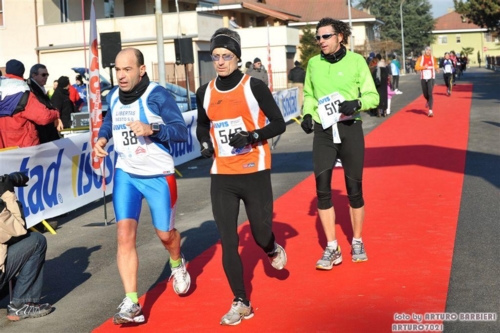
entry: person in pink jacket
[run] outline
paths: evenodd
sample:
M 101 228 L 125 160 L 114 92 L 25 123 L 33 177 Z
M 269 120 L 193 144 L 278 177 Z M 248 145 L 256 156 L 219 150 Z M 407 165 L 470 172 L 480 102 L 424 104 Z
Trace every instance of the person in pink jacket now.
M 388 95 L 387 106 L 386 115 L 389 115 L 391 112 L 391 101 L 393 96 L 397 94 L 396 91 L 392 90 L 390 84 L 388 84 L 387 87 L 387 97 Z

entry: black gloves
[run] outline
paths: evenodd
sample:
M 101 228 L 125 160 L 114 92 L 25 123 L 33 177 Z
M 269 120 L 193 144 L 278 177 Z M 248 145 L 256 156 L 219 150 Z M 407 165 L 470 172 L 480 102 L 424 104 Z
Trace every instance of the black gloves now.
M 252 132 L 243 131 L 239 131 L 230 138 L 229 145 L 235 148 L 242 148 L 248 145 L 249 144 L 253 143 L 253 139 L 254 137 Z
M 4 194 L 7 191 L 14 192 L 14 187 L 9 175 L 5 174 L 6 175 L 0 176 L 0 196 Z
M 347 116 L 351 116 L 353 114 L 357 111 L 361 109 L 361 102 L 358 100 L 353 100 L 351 101 L 344 101 L 344 102 L 340 104 L 340 113 L 341 113 Z
M 308 114 L 304 116 L 301 123 L 301 126 L 303 130 L 306 134 L 309 134 L 313 132 L 313 125 L 312 116 L 309 114 Z
M 205 158 L 211 158 L 214 153 L 214 149 L 213 145 L 211 141 L 209 141 L 201 143 L 201 155 Z

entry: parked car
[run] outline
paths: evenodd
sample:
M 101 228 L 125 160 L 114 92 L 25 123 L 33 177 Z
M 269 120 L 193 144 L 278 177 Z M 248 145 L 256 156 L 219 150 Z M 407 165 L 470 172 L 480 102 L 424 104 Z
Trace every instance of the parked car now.
M 196 96 L 193 92 L 189 91 L 189 96 L 191 103 L 191 108 L 189 108 L 188 101 L 188 93 L 187 89 L 177 85 L 166 82 L 166 88 L 175 99 L 179 108 L 181 112 L 184 112 L 197 109 Z
M 187 89 L 177 85 L 167 82 L 165 87 L 169 92 L 175 100 L 181 112 L 185 112 L 191 110 L 195 110 L 197 107 L 196 100 L 196 96 L 194 92 L 189 91 L 189 96 L 191 103 L 191 108 L 189 108 L 188 102 L 188 93 Z M 107 111 L 109 107 L 106 99 L 107 95 L 113 87 L 109 81 L 104 77 L 100 75 L 101 94 L 101 98 L 103 117 Z M 81 67 L 75 67 L 71 69 L 76 73 L 80 75 L 88 82 L 89 80 L 88 69 Z M 88 112 L 88 106 L 86 105 L 81 108 L 81 112 Z

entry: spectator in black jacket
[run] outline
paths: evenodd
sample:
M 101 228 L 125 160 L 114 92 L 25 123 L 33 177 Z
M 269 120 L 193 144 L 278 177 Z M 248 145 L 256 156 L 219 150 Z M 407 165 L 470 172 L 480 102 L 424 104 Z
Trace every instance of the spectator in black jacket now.
M 69 97 L 69 92 L 70 82 L 68 76 L 61 76 L 58 80 L 58 85 L 52 97 L 51 101 L 60 114 L 60 118 L 63 122 L 64 128 L 70 128 L 72 124 L 71 113 L 76 112 L 75 107 L 73 103 Z
M 288 84 L 288 88 L 297 87 L 299 88 L 298 97 L 298 102 L 301 109 L 302 109 L 303 103 L 303 91 L 306 72 L 305 71 L 301 66 L 301 65 L 299 61 L 295 61 L 294 63 L 295 67 L 290 70 L 288 76 L 289 83 Z
M 56 109 L 52 104 L 46 92 L 45 87 L 49 74 L 47 69 L 45 65 L 41 64 L 36 64 L 31 67 L 30 73 L 30 77 L 27 81 L 31 91 L 36 97 L 38 101 L 44 105 L 49 109 Z M 47 125 L 36 125 L 37 130 L 39 136 L 40 144 L 56 140 L 60 138 L 59 133 L 52 123 Z

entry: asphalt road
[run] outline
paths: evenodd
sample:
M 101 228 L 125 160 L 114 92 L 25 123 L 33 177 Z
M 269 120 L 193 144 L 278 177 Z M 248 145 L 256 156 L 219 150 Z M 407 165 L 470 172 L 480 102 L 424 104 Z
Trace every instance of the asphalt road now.
M 498 219 L 500 215 L 500 177 L 498 169 L 500 165 L 500 149 L 498 144 L 500 121 L 500 94 L 498 90 L 500 74 L 483 69 L 472 69 L 467 71 L 463 79 L 474 83 L 474 89 L 464 186 L 447 306 L 447 311 L 460 312 L 500 312 L 500 294 L 498 257 L 500 253 Z M 0 328 L 2 332 L 89 332 L 112 316 L 123 297 L 123 290 L 116 264 L 116 227 L 114 223 L 104 226 L 104 202 L 100 200 L 53 220 L 57 225 L 57 235 L 45 234 L 48 240 L 47 262 L 45 266 L 44 301 L 54 304 L 55 311 L 46 317 L 12 323 L 5 318 L 8 295 L 0 303 Z M 215 243 L 219 238 L 211 212 L 209 189 L 209 173 L 210 161 L 200 158 L 178 166 L 178 170 L 184 176 L 178 178 L 178 190 L 179 194 L 176 225 L 182 236 L 182 250 L 187 260 L 191 260 Z M 312 173 L 312 135 L 305 135 L 297 123 L 290 122 L 285 133 L 276 142 L 276 149 L 272 151 L 273 166 L 272 179 L 275 200 Z M 156 284 L 169 277 L 168 256 L 153 231 L 149 209 L 144 202 L 137 240 L 140 263 L 138 294 L 142 295 Z M 417 75 L 407 75 L 400 78 L 400 88 L 405 94 L 393 97 L 392 106 L 393 114 L 421 95 L 420 83 Z M 447 332 L 500 332 L 500 322 L 487 326 L 462 325 L 456 322 L 445 326 Z M 369 133 L 386 119 L 363 114 L 365 135 Z M 108 221 L 115 219 L 109 194 L 106 203 Z M 246 220 L 245 210 L 241 208 L 240 223 Z M 440 77 L 437 83 L 442 84 Z

